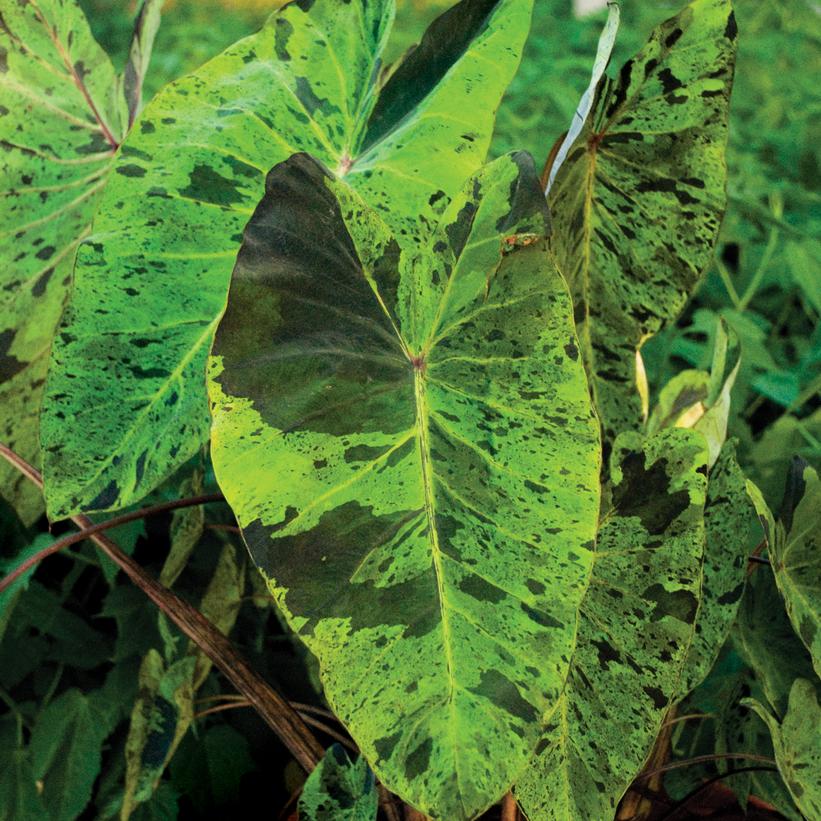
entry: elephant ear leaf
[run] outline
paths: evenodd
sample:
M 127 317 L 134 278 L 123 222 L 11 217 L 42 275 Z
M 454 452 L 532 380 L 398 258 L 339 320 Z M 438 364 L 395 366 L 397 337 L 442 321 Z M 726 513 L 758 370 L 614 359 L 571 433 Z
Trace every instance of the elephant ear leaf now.
M 529 27 L 532 0 L 462 0 L 453 13 L 471 25 L 459 35 L 441 26 L 426 38 L 426 50 L 436 52 L 417 97 L 398 100 L 395 82 L 382 86 L 382 56 L 395 13 L 393 0 L 291 2 L 273 15 L 261 32 L 241 41 L 192 74 L 166 87 L 143 112 L 122 149 L 95 224 L 95 235 L 79 250 L 73 294 L 52 354 L 42 433 L 47 506 L 52 519 L 84 510 L 111 510 L 137 502 L 195 453 L 208 437 L 207 399 L 202 376 L 244 227 L 262 196 L 266 172 L 295 153 L 308 152 L 365 196 L 404 244 L 423 245 L 450 200 L 485 159 L 497 105 L 517 67 Z M 369 129 L 381 91 L 394 101 L 377 132 Z M 88 420 L 79 435 L 65 429 L 66 413 Z
M 821 483 L 815 470 L 797 458 L 793 465 L 793 497 L 786 520 L 775 525 L 775 536 L 770 541 L 770 551 L 776 583 L 785 601 L 787 612 L 795 630 L 810 653 L 815 671 L 821 677 L 821 599 L 818 594 L 821 583 Z
M 515 786 L 515 795 L 530 821 L 587 821 L 614 817 L 619 801 L 649 755 L 671 701 L 677 694 L 681 672 L 694 634 L 702 577 L 707 452 L 702 437 L 692 431 L 674 429 L 661 432 L 643 441 L 638 434 L 628 433 L 617 438 L 612 456 L 612 506 L 602 515 L 591 581 L 581 606 L 578 638 L 567 685 L 543 735 L 536 758 Z
M 33 464 L 40 465 L 38 416 L 51 343 L 67 297 L 76 247 L 86 235 L 124 130 L 121 110 L 112 92 L 118 81 L 109 58 L 93 39 L 86 19 L 75 0 L 28 0 L 4 4 L 0 18 L 0 213 L 0 286 L 0 428 L 3 442 Z M 42 512 L 42 497 L 19 473 L 7 466 L 0 467 L 0 486 L 26 525 L 34 521 Z
M 352 761 L 341 745 L 335 743 L 306 780 L 299 801 L 299 818 L 303 821 L 377 821 L 378 797 L 374 775 L 363 758 Z
M 807 679 L 796 679 L 790 691 L 787 713 L 781 722 L 759 702 L 751 699 L 743 703 L 755 710 L 768 726 L 772 738 L 777 766 L 795 803 L 805 818 L 814 819 L 821 817 L 821 713 L 816 685 Z
M 599 415 L 608 441 L 622 430 L 639 428 L 644 413 L 637 381 L 637 353 L 643 342 L 679 314 L 710 259 L 726 203 L 726 166 L 724 158 L 728 127 L 728 111 L 735 59 L 736 24 L 729 0 L 696 0 L 676 16 L 658 26 L 641 52 L 623 66 L 617 79 L 602 78 L 587 122 L 558 172 L 547 197 L 554 217 L 553 251 L 574 295 L 579 336 Z
M 560 697 L 575 639 L 577 610 L 589 575 L 599 502 L 600 441 L 574 334 L 570 297 L 545 245 L 546 205 L 530 157 L 507 155 L 480 171 L 454 199 L 426 248 L 402 250 L 380 218 L 349 188 L 303 154 L 272 169 L 263 198 L 246 231 L 211 360 L 212 452 L 217 478 L 240 523 L 249 550 L 291 626 L 319 659 L 326 696 L 382 782 L 434 818 L 470 819 L 501 798 L 534 752 L 542 719 Z

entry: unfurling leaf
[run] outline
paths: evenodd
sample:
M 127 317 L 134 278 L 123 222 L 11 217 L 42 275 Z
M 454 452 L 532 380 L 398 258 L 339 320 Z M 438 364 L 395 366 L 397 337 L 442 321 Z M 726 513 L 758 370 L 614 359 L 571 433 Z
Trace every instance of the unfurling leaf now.
M 212 451 L 217 478 L 240 523 L 248 546 L 291 626 L 319 658 L 326 697 L 384 784 L 435 819 L 470 819 L 500 798 L 534 753 L 542 718 L 556 708 L 575 640 L 577 610 L 590 573 L 599 502 L 600 443 L 574 332 L 569 294 L 545 247 L 546 204 L 530 158 L 509 155 L 484 168 L 451 203 L 427 245 L 402 247 L 376 213 L 312 159 L 300 154 L 271 170 L 265 196 L 246 230 L 211 363 Z
M 638 428 L 642 422 L 642 402 L 636 382 L 636 353 L 645 340 L 678 315 L 710 259 L 726 203 L 726 167 L 724 157 L 735 52 L 736 24 L 729 0 L 696 0 L 682 12 L 659 26 L 643 49 L 622 68 L 617 80 L 605 77 L 599 85 L 592 112 L 550 189 L 549 201 L 554 220 L 552 246 L 561 270 L 570 284 L 576 304 L 578 331 L 598 410 L 608 441 L 622 430 Z
M 706 438 L 710 456 L 709 463 L 711 469 L 718 458 L 726 439 L 731 405 L 731 394 L 741 363 L 741 351 L 737 336 L 724 320 L 717 321 L 711 372 L 685 370 L 678 374 L 661 390 L 658 403 L 646 425 L 649 433 L 671 425 L 692 428 L 702 433 Z
M 746 702 L 767 724 L 771 733 L 778 768 L 797 806 L 808 821 L 821 818 L 821 707 L 819 707 L 817 687 L 813 682 L 798 678 L 791 688 L 787 713 L 781 721 L 759 702 L 750 700 Z
M 299 821 L 377 821 L 378 797 L 374 776 L 364 759 L 358 758 L 352 762 L 341 745 L 335 744 L 330 748 L 306 781 L 299 800 Z
M 704 514 L 707 454 L 702 437 L 691 431 L 670 429 L 643 441 L 638 434 L 624 434 L 616 440 L 611 462 L 613 482 L 612 505 L 602 516 L 591 581 L 581 607 L 578 640 L 567 685 L 542 737 L 537 757 L 516 784 L 515 794 L 530 821 L 583 821 L 612 818 L 622 796 L 650 753 L 668 707 L 678 691 L 679 679 L 693 637 L 700 596 L 704 541 Z
M 298 151 L 308 151 L 360 192 L 400 237 L 424 239 L 455 194 L 486 157 L 497 105 L 520 60 L 534 0 L 465 0 L 449 13 L 460 28 L 438 27 L 381 86 L 383 52 L 393 18 L 394 0 L 317 0 L 290 3 L 272 16 L 260 33 L 241 41 L 191 75 L 166 87 L 143 113 L 121 152 L 90 241 L 79 249 L 74 292 L 53 351 L 42 430 L 47 506 L 52 519 L 83 510 L 111 510 L 137 502 L 190 457 L 208 437 L 208 414 L 203 372 L 245 225 L 263 193 L 266 171 Z M 67 413 L 84 421 L 75 433 L 63 422 Z

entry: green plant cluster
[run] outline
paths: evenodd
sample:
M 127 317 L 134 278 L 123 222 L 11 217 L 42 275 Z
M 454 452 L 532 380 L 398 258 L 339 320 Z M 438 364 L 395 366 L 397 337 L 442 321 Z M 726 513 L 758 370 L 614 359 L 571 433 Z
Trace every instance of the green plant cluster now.
M 818 275 L 818 121 L 812 67 L 818 67 L 818 8 L 802 0 L 777 5 L 743 0 L 611 4 L 606 13 L 577 20 L 566 0 L 462 0 L 456 3 L 379 0 L 295 0 L 270 15 L 178 0 L 145 0 L 132 11 L 107 0 L 12 0 L 0 4 L 0 533 L 0 820 L 188 819 L 259 810 L 311 821 L 492 818 L 570 821 L 703 817 L 719 799 L 763 817 L 821 821 L 821 482 L 821 280 Z

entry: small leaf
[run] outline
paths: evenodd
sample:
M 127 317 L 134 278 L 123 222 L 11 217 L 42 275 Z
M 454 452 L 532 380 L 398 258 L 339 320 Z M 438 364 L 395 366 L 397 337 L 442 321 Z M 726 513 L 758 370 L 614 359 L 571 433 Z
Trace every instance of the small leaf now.
M 364 759 L 358 758 L 352 762 L 340 744 L 334 744 L 307 779 L 299 800 L 299 821 L 375 821 L 377 817 L 378 797 L 374 776 Z
M 791 511 L 789 531 L 781 521 L 775 526 L 775 536 L 770 543 L 770 551 L 776 582 L 786 604 L 786 609 L 795 630 L 810 653 L 816 673 L 821 678 L 821 558 L 821 485 L 817 472 L 798 459 L 794 466 L 797 482 L 795 504 Z
M 762 531 L 752 502 L 747 494 L 746 480 L 736 460 L 735 441 L 725 443 L 717 462 L 710 472 L 705 513 L 706 541 L 703 586 L 694 639 L 690 647 L 679 690 L 681 696 L 690 692 L 706 677 L 726 640 L 739 608 L 745 588 L 749 557 L 760 540 Z
M 43 800 L 53 821 L 73 821 L 83 810 L 90 800 L 94 783 L 100 771 L 102 744 L 112 729 L 95 708 L 92 697 L 86 696 L 76 689 L 70 689 L 54 699 L 38 716 L 31 738 L 32 769 L 35 777 L 43 782 Z
M 160 582 L 167 587 L 171 587 L 184 569 L 193 551 L 203 534 L 205 521 L 205 508 L 201 505 L 176 510 L 172 517 L 170 532 L 171 546 L 160 574 Z M 203 486 L 203 474 L 201 469 L 196 468 L 192 476 L 181 483 L 179 494 L 180 498 L 201 495 Z
M 821 710 L 819 706 L 816 686 L 810 681 L 798 678 L 791 688 L 787 713 L 781 722 L 759 702 L 751 700 L 746 702 L 768 725 L 772 738 L 777 765 L 796 805 L 807 819 L 821 818 Z
M 467 177 L 485 161 L 498 102 L 517 67 L 530 22 L 533 0 L 463 0 L 453 11 L 457 20 L 470 20 L 472 39 L 440 27 L 426 41 L 432 59 L 423 65 L 422 96 L 410 99 L 390 80 L 381 87 L 383 53 L 393 18 L 394 0 L 290 2 L 272 16 L 261 32 L 237 43 L 192 74 L 164 88 L 146 109 L 122 149 L 95 224 L 95 236 L 79 250 L 72 298 L 53 349 L 42 426 L 47 507 L 52 520 L 83 510 L 112 510 L 137 502 L 195 453 L 208 437 L 208 411 L 203 372 L 245 225 L 263 193 L 266 171 L 296 152 L 308 151 L 359 191 L 372 207 L 378 208 L 399 238 L 422 243 Z M 402 117 L 377 135 L 367 133 L 381 92 L 396 102 L 390 108 Z M 88 421 L 80 428 L 65 425 L 65 413 Z M 404 65 L 421 66 L 413 53 Z
M 669 428 L 644 441 L 636 434 L 624 434 L 616 440 L 612 459 L 613 505 L 602 517 L 592 577 L 580 610 L 579 637 L 566 687 L 542 737 L 537 757 L 516 784 L 515 794 L 530 821 L 584 821 L 613 818 L 619 801 L 649 754 L 671 702 L 678 690 L 679 679 L 694 633 L 700 595 L 703 557 L 706 451 L 702 437 L 691 431 Z
M 152 649 L 145 656 L 139 672 L 139 697 L 133 708 L 126 747 L 126 781 L 121 813 L 121 821 L 127 821 L 136 806 L 150 799 L 164 770 L 193 719 L 193 682 L 195 658 L 187 657 L 166 668 L 159 653 Z
M 300 154 L 271 170 L 265 196 L 248 226 L 213 352 L 210 383 L 213 419 L 212 452 L 217 479 L 240 522 L 246 542 L 288 622 L 320 660 L 326 696 L 381 780 L 415 806 L 437 818 L 470 819 L 503 796 L 538 742 L 540 721 L 560 696 L 575 638 L 576 612 L 589 574 L 599 501 L 600 443 L 573 329 L 569 295 L 545 248 L 546 205 L 531 159 L 521 154 L 502 157 L 479 172 L 453 200 L 426 248 L 403 250 L 373 210 L 310 158 Z
M 679 314 L 711 257 L 726 202 L 726 166 L 724 158 L 735 53 L 736 24 L 729 0 L 696 0 L 679 14 L 656 28 L 646 46 L 622 68 L 617 80 L 605 77 L 599 85 L 593 111 L 550 190 L 549 201 L 554 219 L 553 251 L 574 295 L 582 350 L 606 437 L 611 440 L 621 430 L 638 428 L 643 420 L 641 398 L 637 387 L 636 352 L 646 340 Z
M 2 640 L 11 618 L 14 609 L 22 593 L 28 588 L 29 582 L 39 565 L 34 565 L 16 580 L 0 594 L 0 642 Z M 12 558 L 6 559 L 0 559 L 0 580 L 8 574 L 52 544 L 56 541 L 47 534 L 39 534 L 31 543 Z

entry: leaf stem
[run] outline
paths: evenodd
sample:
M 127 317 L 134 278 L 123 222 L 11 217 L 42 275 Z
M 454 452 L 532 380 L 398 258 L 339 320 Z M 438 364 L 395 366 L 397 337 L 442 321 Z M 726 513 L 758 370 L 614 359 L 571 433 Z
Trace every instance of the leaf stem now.
M 106 536 L 95 531 L 89 538 L 111 559 L 214 664 L 249 701 L 263 719 L 282 741 L 298 763 L 309 773 L 324 755 L 324 750 L 300 716 L 279 693 L 260 677 L 220 631 L 200 612 L 159 583 Z M 16 467 L 42 490 L 43 482 L 40 472 L 6 446 L 0 443 L 0 455 Z M 71 518 L 84 531 L 95 526 L 87 516 L 78 515 Z
M 117 516 L 103 522 L 95 524 L 60 539 L 30 557 L 0 581 L 0 593 L 4 592 L 15 580 L 47 557 L 79 542 L 83 541 L 97 533 L 137 520 L 168 511 L 211 503 L 225 501 L 221 492 L 161 503 Z M 0 444 L 0 453 L 8 459 L 8 449 Z
M 708 763 L 721 760 L 732 760 L 737 759 L 754 761 L 773 766 L 777 763 L 772 759 L 768 757 L 749 753 L 715 753 L 705 755 L 697 756 L 684 760 L 671 762 L 653 770 L 642 773 L 637 776 L 636 780 L 645 780 L 653 777 L 656 775 L 702 763 Z

